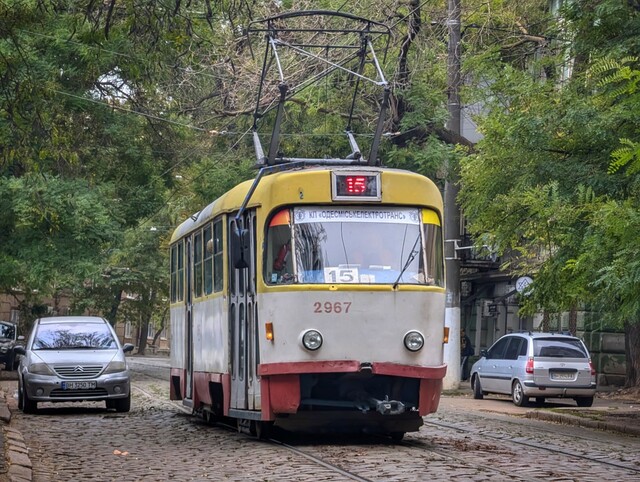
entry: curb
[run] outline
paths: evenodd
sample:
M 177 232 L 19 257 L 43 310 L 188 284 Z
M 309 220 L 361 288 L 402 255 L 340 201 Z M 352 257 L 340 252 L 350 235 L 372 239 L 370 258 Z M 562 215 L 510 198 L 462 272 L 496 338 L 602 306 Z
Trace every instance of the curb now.
M 21 432 L 10 427 L 11 413 L 7 405 L 6 394 L 0 389 L 0 419 L 3 423 L 4 450 L 6 473 L 10 482 L 31 482 L 33 477 L 32 468 L 32 464 L 28 454 L 29 450 L 25 443 Z
M 525 418 L 542 420 L 554 422 L 567 425 L 573 425 L 596 429 L 606 431 L 626 434 L 636 436 L 640 436 L 640 427 L 588 419 L 579 416 L 563 414 L 545 411 L 530 411 L 525 414 Z

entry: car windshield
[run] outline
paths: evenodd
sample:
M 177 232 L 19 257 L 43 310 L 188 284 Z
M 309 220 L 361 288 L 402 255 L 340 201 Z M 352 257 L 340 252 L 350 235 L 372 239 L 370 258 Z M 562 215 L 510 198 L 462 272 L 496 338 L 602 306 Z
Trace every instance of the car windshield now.
M 0 339 L 11 340 L 15 339 L 15 328 L 14 324 L 0 323 Z
M 38 328 L 34 340 L 32 350 L 60 350 L 83 349 L 113 349 L 117 348 L 117 344 L 111 332 L 106 324 L 102 323 L 77 323 L 79 322 L 67 323 L 62 322 L 53 324 L 41 324 Z
M 427 209 L 388 207 L 310 207 L 283 209 L 272 218 L 267 235 L 266 265 L 265 269 L 266 281 L 271 284 L 292 283 L 311 283 L 414 284 L 443 286 L 442 251 L 441 229 L 436 213 Z M 291 254 L 291 239 L 295 248 Z
M 538 338 L 534 340 L 534 356 L 537 357 L 574 358 L 589 358 L 581 342 L 577 339 L 565 338 Z

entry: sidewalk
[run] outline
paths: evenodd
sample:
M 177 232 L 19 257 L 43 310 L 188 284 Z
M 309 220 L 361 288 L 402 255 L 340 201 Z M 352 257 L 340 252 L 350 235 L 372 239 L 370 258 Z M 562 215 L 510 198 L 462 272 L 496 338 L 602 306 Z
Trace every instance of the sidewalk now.
M 604 390 L 598 391 L 592 407 L 584 408 L 577 407 L 573 399 L 547 399 L 544 404 L 540 406 L 518 407 L 513 404 L 509 396 L 501 395 L 487 395 L 481 400 L 475 400 L 469 382 L 461 382 L 459 390 L 443 391 L 440 407 L 448 405 L 470 411 L 486 411 L 541 420 L 570 425 L 575 425 L 635 436 L 640 436 L 640 390 Z
M 28 454 L 28 450 L 21 433 L 10 426 L 11 416 L 11 412 L 8 406 L 7 397 L 13 396 L 13 394 L 7 394 L 4 390 L 0 388 L 0 420 L 2 424 L 2 431 L 0 431 L 0 437 L 4 450 L 4 456 L 0 461 L 0 481 L 21 482 L 30 482 L 32 479 L 32 465 Z M 10 372 L 1 372 L 5 374 Z

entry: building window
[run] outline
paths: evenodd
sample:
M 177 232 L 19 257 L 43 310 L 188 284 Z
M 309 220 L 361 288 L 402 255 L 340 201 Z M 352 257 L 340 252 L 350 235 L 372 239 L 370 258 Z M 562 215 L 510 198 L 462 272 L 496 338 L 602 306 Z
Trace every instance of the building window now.
M 132 325 L 130 321 L 128 321 L 125 324 L 124 338 L 132 338 Z

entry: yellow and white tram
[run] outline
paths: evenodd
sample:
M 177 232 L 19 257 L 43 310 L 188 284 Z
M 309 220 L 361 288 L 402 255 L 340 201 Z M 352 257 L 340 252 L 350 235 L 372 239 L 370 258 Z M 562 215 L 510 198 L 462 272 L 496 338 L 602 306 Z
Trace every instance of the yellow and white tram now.
M 424 176 L 405 171 L 371 166 L 316 166 L 277 171 L 258 180 L 240 184 L 182 223 L 174 232 L 171 243 L 171 399 L 179 400 L 207 419 L 236 418 L 239 426 L 260 433 L 274 424 L 285 429 L 310 431 L 351 430 L 385 433 L 399 439 L 406 432 L 419 430 L 424 416 L 437 410 L 446 367 L 443 361 L 445 292 L 442 229 L 443 200 L 435 184 Z

